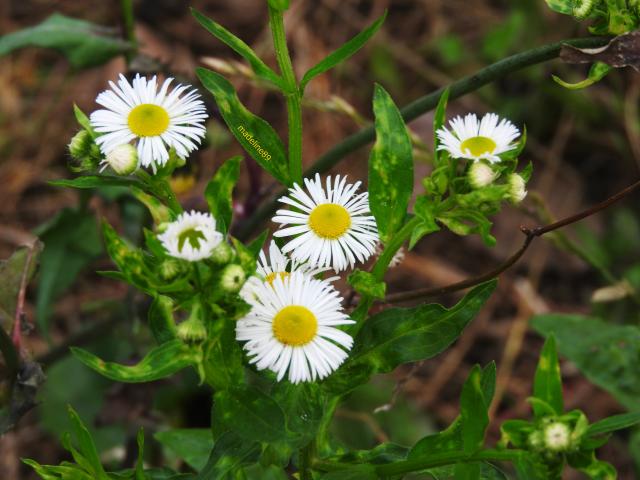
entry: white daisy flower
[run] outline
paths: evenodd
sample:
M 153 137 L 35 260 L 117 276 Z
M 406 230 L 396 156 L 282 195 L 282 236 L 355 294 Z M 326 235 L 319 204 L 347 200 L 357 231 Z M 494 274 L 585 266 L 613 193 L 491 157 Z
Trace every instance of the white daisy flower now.
M 331 267 L 337 272 L 354 266 L 356 261 L 365 262 L 374 252 L 379 239 L 375 220 L 370 212 L 367 192 L 356 194 L 361 182 L 346 184 L 346 177 L 336 176 L 333 182 L 330 176 L 326 178 L 326 191 L 323 187 L 318 173 L 314 180 L 304 179 L 308 194 L 297 184 L 289 189 L 290 195 L 282 197 L 278 200 L 301 211 L 278 210 L 273 222 L 292 226 L 276 231 L 273 236 L 280 237 L 296 236 L 283 247 L 282 252 L 291 254 L 294 259 L 321 267 Z
M 204 120 L 208 117 L 205 107 L 196 90 L 188 91 L 189 87 L 185 85 L 178 85 L 169 92 L 169 87 L 173 79 L 166 79 L 158 92 L 156 76 L 148 80 L 144 77 L 136 76 L 131 85 L 121 73 L 117 86 L 114 82 L 109 82 L 111 89 L 98 94 L 96 102 L 107 109 L 96 110 L 90 115 L 91 124 L 96 131 L 102 134 L 95 140 L 105 156 L 118 146 L 135 140 L 141 165 L 156 171 L 157 167 L 165 165 L 169 158 L 169 150 L 172 146 L 179 157 L 185 159 L 189 153 L 197 148 L 205 134 Z
M 332 373 L 344 362 L 353 343 L 351 336 L 335 327 L 353 323 L 342 310 L 341 298 L 336 290 L 328 283 L 309 276 L 299 270 L 284 278 L 276 276 L 272 283 L 266 282 L 255 283 L 250 291 L 243 291 L 243 297 L 252 308 L 249 314 L 236 323 L 236 339 L 245 343 L 244 348 L 258 370 L 269 369 L 276 373 L 279 382 L 288 373 L 289 382 L 296 383 L 321 379 Z
M 216 230 L 216 222 L 211 214 L 198 212 L 192 210 L 190 213 L 184 212 L 173 222 L 168 225 L 166 229 L 158 238 L 171 256 L 191 261 L 197 261 L 211 256 L 212 252 L 223 240 L 223 235 Z
M 519 129 L 506 119 L 500 120 L 498 115 L 491 113 L 486 115 L 479 121 L 475 114 L 468 114 L 463 118 L 459 116 L 448 122 L 452 131 L 443 126 L 436 132 L 440 143 L 437 150 L 446 150 L 455 158 L 466 158 L 476 161 L 485 159 L 491 163 L 495 163 L 500 161 L 499 155 L 515 148 L 514 140 L 520 135 Z
M 257 267 L 257 274 L 265 281 L 272 283 L 277 275 L 285 278 L 295 271 L 300 271 L 312 277 L 329 269 L 327 268 L 316 267 L 306 263 L 299 262 L 295 259 L 291 259 L 284 255 L 273 239 L 269 246 L 269 258 L 267 258 L 264 251 L 260 251 Z M 291 265 L 289 271 L 287 268 L 291 260 Z M 333 277 L 328 280 L 333 280 L 339 277 Z

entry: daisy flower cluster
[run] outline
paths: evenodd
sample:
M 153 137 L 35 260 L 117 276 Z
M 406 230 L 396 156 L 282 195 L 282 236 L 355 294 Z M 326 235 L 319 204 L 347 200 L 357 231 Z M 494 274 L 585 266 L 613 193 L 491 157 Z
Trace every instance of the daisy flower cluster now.
M 131 174 L 140 165 L 151 168 L 154 173 L 168 162 L 172 150 L 180 159 L 186 159 L 191 152 L 197 149 L 205 134 L 204 123 L 208 116 L 204 104 L 196 90 L 180 84 L 170 88 L 174 78 L 168 78 L 159 86 L 155 75 L 150 80 L 138 74 L 131 83 L 121 74 L 117 83 L 109 82 L 110 89 L 99 94 L 95 101 L 105 108 L 94 111 L 90 117 L 90 123 L 95 132 L 99 134 L 95 140 L 104 156 L 102 163 L 103 169 L 109 166 L 118 174 Z
M 354 323 L 343 311 L 342 298 L 331 282 L 338 277 L 320 280 L 317 275 L 332 269 L 337 273 L 366 260 L 375 252 L 378 237 L 375 219 L 370 214 L 367 192 L 357 193 L 361 183 L 348 184 L 345 176 L 327 177 L 324 187 L 319 175 L 312 179 L 305 179 L 304 186 L 295 185 L 289 189 L 289 195 L 280 198 L 280 202 L 292 208 L 288 210 L 278 210 L 273 221 L 284 227 L 274 233 L 275 238 L 288 238 L 281 251 L 273 240 L 269 247 L 269 258 L 263 251 L 260 255 L 256 276 L 248 280 L 240 293 L 252 310 L 236 324 L 236 339 L 242 342 L 251 362 L 259 370 L 268 369 L 276 373 L 278 381 L 287 375 L 291 383 L 320 380 L 332 373 L 344 362 L 353 343 L 353 338 L 337 327 Z

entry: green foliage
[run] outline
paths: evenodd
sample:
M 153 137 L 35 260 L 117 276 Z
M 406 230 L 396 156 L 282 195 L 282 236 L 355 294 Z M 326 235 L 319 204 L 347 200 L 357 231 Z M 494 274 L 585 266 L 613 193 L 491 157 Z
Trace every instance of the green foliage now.
M 0 278 L 2 278 L 0 285 L 0 328 L 4 328 L 7 332 L 11 328 L 15 315 L 17 300 L 24 275 L 27 284 L 33 278 L 38 262 L 38 258 L 43 248 L 43 244 L 37 241 L 30 247 L 22 247 L 17 250 L 6 260 L 0 260 Z
M 397 230 L 401 227 L 405 217 L 408 204 L 413 188 L 413 151 L 411 141 L 401 115 L 390 96 L 380 85 L 376 85 L 373 103 L 373 107 L 375 116 L 376 142 L 371 152 L 369 163 L 369 199 L 371 212 L 376 219 L 379 234 L 383 243 L 388 243 Z
M 377 32 L 384 22 L 386 18 L 386 10 L 383 15 L 367 28 L 348 41 L 317 64 L 306 72 L 300 82 L 299 87 L 300 91 L 304 92 L 306 86 L 312 79 L 338 65 L 353 55 L 364 46 L 369 39 Z M 269 0 L 271 2 L 280 1 L 284 0 Z
M 216 220 L 216 227 L 221 233 L 226 233 L 230 227 L 233 211 L 233 201 L 232 192 L 238 180 L 240 172 L 240 163 L 243 157 L 237 156 L 229 159 L 220 167 L 212 179 L 207 185 L 205 192 L 205 197 L 209 206 L 210 211 Z
M 279 11 L 284 11 L 288 9 L 290 5 L 290 0 L 268 0 L 268 3 L 270 7 Z
M 0 56 L 5 55 L 15 50 L 30 46 L 34 46 L 54 49 L 63 54 L 75 68 L 87 68 L 103 64 L 114 57 L 130 52 L 134 46 L 121 39 L 111 35 L 108 29 L 83 20 L 74 19 L 60 14 L 53 14 L 38 25 L 15 32 L 10 33 L 0 37 Z
M 196 10 L 192 8 L 191 11 L 193 15 L 202 26 L 219 40 L 223 42 L 246 60 L 248 61 L 257 77 L 262 79 L 279 87 L 283 85 L 280 76 L 278 75 L 262 61 L 246 43 L 217 23 Z
M 600 81 L 609 73 L 614 69 L 605 63 L 601 62 L 595 62 L 591 67 L 588 74 L 588 77 L 584 80 L 574 83 L 567 82 L 554 75 L 552 77 L 555 82 L 564 87 L 571 90 L 576 90 L 586 88 Z
M 212 435 L 210 429 L 175 429 L 159 432 L 157 432 L 154 436 L 161 444 L 170 450 L 189 465 L 197 471 L 202 470 L 207 463 L 209 455 L 214 446 Z
M 349 275 L 348 280 L 349 284 L 353 287 L 355 291 L 362 295 L 366 295 L 372 298 L 384 298 L 386 290 L 386 285 L 383 281 L 378 281 L 373 274 L 357 269 Z
M 467 325 L 477 314 L 495 288 L 496 282 L 492 281 L 474 288 L 456 305 L 449 309 L 436 304 L 423 305 L 413 308 L 393 308 L 385 310 L 373 316 L 366 321 L 355 339 L 355 346 L 349 358 L 341 368 L 325 382 L 326 388 L 339 392 L 345 392 L 366 381 L 372 374 L 389 372 L 401 364 L 409 362 L 423 360 L 435 356 L 457 339 Z
M 197 68 L 197 74 L 204 86 L 213 94 L 222 116 L 231 132 L 246 151 L 258 164 L 283 184 L 289 184 L 288 164 L 283 144 L 274 129 L 264 120 L 251 113 L 240 101 L 231 83 L 215 72 L 202 68 Z
M 232 432 L 227 432 L 220 437 L 215 443 L 214 447 L 205 466 L 193 480 L 200 480 L 223 479 L 238 472 L 242 466 L 250 463 L 256 460 L 260 451 L 260 446 L 258 442 L 248 440 L 236 435 Z
M 488 413 L 487 411 L 489 406 L 484 397 L 482 382 L 482 370 L 477 364 L 472 370 L 462 389 L 461 402 L 462 444 L 464 453 L 471 454 L 479 450 L 484 445 L 484 437 L 486 429 L 489 423 Z M 463 478 L 470 478 L 464 475 Z
M 85 350 L 73 346 L 71 351 L 78 359 L 90 368 L 104 376 L 115 381 L 130 383 L 149 382 L 167 377 L 189 366 L 193 366 L 201 361 L 201 355 L 186 344 L 179 340 L 175 339 L 166 342 L 152 349 L 138 364 L 131 366 L 126 366 L 110 362 L 106 362 Z
M 545 343 L 541 353 L 534 379 L 534 397 L 543 401 L 550 406 L 551 406 L 555 414 L 560 415 L 564 410 L 562 390 L 562 383 L 556 347 L 555 339 L 552 334 Z M 537 404 L 532 404 L 536 417 L 542 417 L 543 413 Z

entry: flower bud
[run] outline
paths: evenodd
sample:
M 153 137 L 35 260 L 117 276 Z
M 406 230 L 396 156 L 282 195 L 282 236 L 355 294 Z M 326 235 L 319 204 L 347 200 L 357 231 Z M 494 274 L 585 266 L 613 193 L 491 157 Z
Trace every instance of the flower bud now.
M 202 308 L 197 302 L 192 308 L 189 318 L 181 323 L 177 327 L 177 336 L 182 340 L 186 342 L 192 342 L 190 343 L 200 342 L 206 338 L 207 334 L 206 327 L 201 318 Z
M 183 263 L 179 260 L 174 258 L 168 258 L 161 263 L 160 268 L 160 277 L 166 281 L 170 281 L 185 271 Z
M 73 158 L 77 160 L 81 160 L 85 157 L 91 155 L 92 140 L 91 135 L 85 130 L 80 130 L 73 136 L 68 146 L 69 151 Z
M 563 423 L 559 422 L 551 422 L 544 429 L 543 436 L 544 434 L 544 442 L 547 449 L 558 452 L 565 451 L 569 449 L 571 445 L 571 433 L 569 427 Z
M 470 167 L 468 171 L 468 180 L 472 187 L 477 189 L 485 187 L 491 184 L 496 179 L 498 175 L 491 166 L 481 161 L 475 161 Z
M 229 264 L 223 270 L 220 281 L 220 287 L 225 291 L 231 293 L 236 293 L 240 290 L 244 283 L 246 278 L 245 272 L 241 266 L 236 264 Z
M 574 5 L 572 11 L 573 16 L 578 20 L 582 20 L 589 16 L 593 9 L 594 8 L 595 0 L 575 0 Z
M 108 165 L 117 175 L 128 175 L 134 172 L 138 167 L 138 155 L 137 150 L 132 144 L 123 144 L 116 147 L 110 152 L 106 156 L 102 163 L 104 168 Z
M 524 181 L 523 177 L 517 174 L 511 174 L 508 179 L 508 196 L 509 200 L 515 204 L 519 203 L 525 198 L 527 194 L 525 181 Z
M 232 260 L 233 256 L 233 251 L 231 247 L 227 243 L 223 241 L 213 250 L 211 255 L 211 259 L 215 264 L 220 265 L 224 265 L 228 263 Z

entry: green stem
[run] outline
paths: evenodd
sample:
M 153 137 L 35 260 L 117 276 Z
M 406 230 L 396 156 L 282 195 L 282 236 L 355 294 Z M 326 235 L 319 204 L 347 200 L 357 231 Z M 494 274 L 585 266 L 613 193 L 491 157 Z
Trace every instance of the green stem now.
M 566 44 L 581 48 L 604 46 L 610 39 L 603 36 L 565 40 L 532 49 L 506 58 L 484 68 L 471 75 L 465 77 L 418 99 L 401 109 L 402 117 L 408 122 L 429 111 L 436 107 L 439 99 L 446 87 L 450 88 L 450 101 L 472 92 L 502 77 L 530 66 L 548 61 L 558 57 L 562 46 Z M 306 177 L 327 171 L 347 156 L 375 139 L 375 129 L 370 126 L 350 136 L 318 158 L 311 168 L 304 173 Z M 283 191 L 274 196 L 272 201 L 264 203 L 243 225 L 238 231 L 238 237 L 242 239 L 248 237 L 267 218 L 278 208 L 277 198 L 287 193 Z
M 132 44 L 133 48 L 126 53 L 127 64 L 130 64 L 135 55 L 135 49 L 137 46 L 137 41 L 135 35 L 135 28 L 134 17 L 133 0 L 121 0 L 121 7 L 126 39 Z
M 302 184 L 302 117 L 301 96 L 287 45 L 284 24 L 283 12 L 269 7 L 269 17 L 276 56 L 282 75 L 284 83 L 284 88 L 283 92 L 286 98 L 289 129 L 289 170 L 291 183 Z
M 313 480 L 312 472 L 312 468 L 314 449 L 314 442 L 310 442 L 309 444 L 300 450 L 299 455 L 299 476 L 300 480 Z

